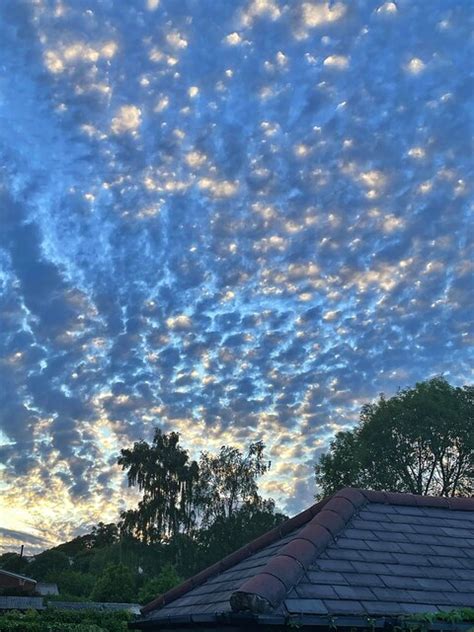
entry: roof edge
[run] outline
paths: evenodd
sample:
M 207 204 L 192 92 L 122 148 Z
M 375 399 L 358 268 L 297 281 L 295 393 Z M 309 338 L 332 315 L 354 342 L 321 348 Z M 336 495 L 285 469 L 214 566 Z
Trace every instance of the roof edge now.
M 35 579 L 25 576 L 0 568 L 0 573 L 6 575 L 19 579 L 26 580 L 32 583 L 36 584 L 38 582 Z
M 246 545 L 235 551 L 224 558 L 220 561 L 204 569 L 181 584 L 158 596 L 140 609 L 143 615 L 147 614 L 154 610 L 158 609 L 180 597 L 201 584 L 211 577 L 226 570 L 267 546 L 277 541 L 299 526 L 302 526 L 311 520 L 315 514 L 319 512 L 330 499 L 324 499 L 293 517 L 287 520 L 277 527 L 265 533 Z
M 346 488 L 337 492 L 327 499 L 326 503 L 317 511 L 296 537 L 283 547 L 266 565 L 258 574 L 248 579 L 230 596 L 230 604 L 233 612 L 250 612 L 261 614 L 270 612 L 280 604 L 290 589 L 299 582 L 305 571 L 315 559 L 337 536 L 356 512 L 370 501 L 359 489 Z

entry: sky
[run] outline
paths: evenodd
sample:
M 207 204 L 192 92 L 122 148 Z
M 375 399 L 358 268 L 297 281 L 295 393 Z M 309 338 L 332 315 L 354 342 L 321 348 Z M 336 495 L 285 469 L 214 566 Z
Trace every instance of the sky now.
M 472 179 L 473 9 L 469 0 L 351 0 L 331 2 L 312 0 L 1 0 L 0 15 L 0 551 L 25 543 L 29 554 L 84 532 L 100 520 L 111 521 L 138 499 L 115 462 L 121 449 L 142 438 L 150 441 L 155 427 L 181 432 L 181 442 L 195 458 L 201 451 L 263 439 L 273 466 L 260 490 L 290 514 L 314 502 L 314 464 L 336 432 L 355 424 L 361 404 L 440 373 L 456 386 L 472 381 L 469 304 L 473 305 L 471 187 Z

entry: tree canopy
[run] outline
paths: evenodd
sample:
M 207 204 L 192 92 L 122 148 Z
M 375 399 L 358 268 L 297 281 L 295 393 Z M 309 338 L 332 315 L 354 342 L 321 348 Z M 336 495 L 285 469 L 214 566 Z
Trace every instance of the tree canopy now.
M 261 501 L 258 491 L 257 479 L 267 472 L 271 464 L 264 459 L 264 444 L 260 442 L 251 443 L 245 453 L 239 449 L 231 446 L 222 446 L 218 454 L 211 454 L 205 451 L 201 453 L 199 464 L 199 477 L 197 503 L 202 515 L 202 521 L 204 525 L 210 525 L 216 520 L 230 518 L 245 504 L 257 507 Z
M 135 591 L 133 575 L 128 567 L 122 564 L 112 564 L 106 568 L 96 582 L 91 594 L 92 601 L 102 602 L 111 602 L 126 603 L 132 600 Z
M 127 473 L 129 485 L 137 487 L 144 493 L 137 507 L 122 514 L 122 529 L 145 542 L 172 542 L 177 549 L 179 559 L 181 546 L 188 546 L 187 540 L 177 536 L 192 536 L 196 530 L 209 528 L 218 523 L 222 525 L 239 514 L 241 521 L 246 517 L 254 523 L 260 511 L 263 523 L 274 510 L 273 501 L 264 501 L 258 493 L 258 479 L 270 469 L 270 462 L 265 459 L 264 453 L 265 445 L 260 441 L 252 443 L 243 451 L 233 446 L 222 446 L 216 455 L 203 451 L 198 462 L 190 460 L 188 452 L 179 445 L 179 434 L 174 432 L 167 434 L 157 428 L 151 445 L 144 441 L 136 442 L 132 449 L 122 449 L 118 462 Z
M 444 496 L 472 495 L 474 491 L 474 386 L 452 387 L 443 377 L 437 377 L 400 391 L 388 400 L 382 394 L 378 401 L 362 406 L 359 423 L 354 429 L 338 433 L 315 468 L 316 478 L 321 497 L 332 493 L 341 487 L 350 486 L 382 490 Z
M 143 496 L 136 510 L 129 510 L 122 515 L 123 527 L 135 533 L 142 539 L 150 542 L 164 539 L 182 531 L 189 532 L 194 524 L 194 507 L 193 503 L 195 486 L 198 476 L 198 464 L 194 461 L 190 461 L 188 452 L 179 445 L 179 433 L 173 432 L 167 434 L 157 428 L 151 445 L 144 441 L 136 442 L 132 449 L 122 449 L 118 462 L 127 473 L 129 485 L 136 486 L 143 492 Z

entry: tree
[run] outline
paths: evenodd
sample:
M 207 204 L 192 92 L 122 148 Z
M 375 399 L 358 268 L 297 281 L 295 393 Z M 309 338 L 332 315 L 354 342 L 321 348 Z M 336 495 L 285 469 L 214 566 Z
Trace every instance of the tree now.
M 167 434 L 157 428 L 151 445 L 144 441 L 136 442 L 131 450 L 122 449 L 118 462 L 127 473 L 129 486 L 136 486 L 144 494 L 136 510 L 130 510 L 122 514 L 122 529 L 137 535 L 145 542 L 161 541 L 182 531 L 189 532 L 194 524 L 194 490 L 198 477 L 198 464 L 194 461 L 190 462 L 188 452 L 179 446 L 179 434 L 175 432 Z
M 48 574 L 46 579 L 57 584 L 62 600 L 66 600 L 71 597 L 78 598 L 87 598 L 90 594 L 94 586 L 96 577 L 89 573 L 83 573 L 72 570 L 67 570 L 56 573 L 52 573 Z
M 91 593 L 91 598 L 93 601 L 126 603 L 131 602 L 134 596 L 134 582 L 132 574 L 128 567 L 121 564 L 112 564 L 107 567 L 98 579 Z
M 245 502 L 229 516 L 218 516 L 207 529 L 202 529 L 197 536 L 200 545 L 203 567 L 210 565 L 250 542 L 264 533 L 276 527 L 286 520 L 287 516 L 280 513 L 275 513 L 275 505 L 273 500 L 250 501 Z
M 20 574 L 26 574 L 28 567 L 28 560 L 24 557 L 15 552 L 6 552 L 0 556 L 0 568 L 4 569 L 4 570 Z
M 147 581 L 139 591 L 139 603 L 144 604 L 151 602 L 157 596 L 166 592 L 181 582 L 181 579 L 177 573 L 173 565 L 167 563 L 161 570 L 158 576 Z
M 329 451 L 322 456 L 315 469 L 317 483 L 321 490 L 321 496 L 325 496 L 345 486 L 443 496 L 471 495 L 474 491 L 474 386 L 452 387 L 443 377 L 436 377 L 399 392 L 388 400 L 382 394 L 377 402 L 364 405 L 361 410 L 359 424 L 352 430 L 338 433 L 330 445 Z
M 45 580 L 48 575 L 61 572 L 70 569 L 70 562 L 68 556 L 63 552 L 52 549 L 38 554 L 29 565 L 28 570 L 31 577 L 37 580 Z
M 113 523 L 105 524 L 99 521 L 98 525 L 93 527 L 91 534 L 91 548 L 99 548 L 111 545 L 117 543 L 119 540 L 119 529 L 117 525 Z
M 258 491 L 257 479 L 265 473 L 270 467 L 270 463 L 264 460 L 264 445 L 261 441 L 250 444 L 245 455 L 238 447 L 222 446 L 217 456 L 202 451 L 199 465 L 198 504 L 202 514 L 202 521 L 204 526 L 208 526 L 216 520 L 229 518 L 245 504 L 253 504 L 257 506 L 261 501 Z

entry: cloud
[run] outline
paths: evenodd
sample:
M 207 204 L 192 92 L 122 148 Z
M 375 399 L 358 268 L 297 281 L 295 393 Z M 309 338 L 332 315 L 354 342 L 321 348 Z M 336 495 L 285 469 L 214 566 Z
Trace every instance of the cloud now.
M 198 11 L 185 4 L 150 1 L 119 11 L 110 3 L 94 0 L 86 12 L 72 4 L 64 11 L 47 3 L 0 3 L 2 98 L 0 106 L 1 199 L 0 298 L 1 463 L 6 490 L 1 511 L 13 517 L 7 526 L 28 531 L 31 525 L 47 525 L 49 540 L 65 538 L 106 515 L 112 521 L 132 497 L 123 495 L 123 476 L 113 465 L 121 448 L 140 438 L 150 439 L 155 425 L 182 431 L 183 442 L 193 451 L 263 438 L 276 465 L 265 489 L 294 512 L 313 497 L 312 464 L 336 431 L 353 423 L 363 402 L 439 372 L 460 385 L 467 379 L 472 284 L 467 226 L 472 173 L 466 69 L 471 57 L 466 7 L 437 6 L 428 14 L 416 3 L 281 2 L 266 0 L 217 3 L 204 0 Z M 64 509 L 60 523 L 55 520 L 58 501 Z M 25 501 L 14 494 L 21 483 Z

